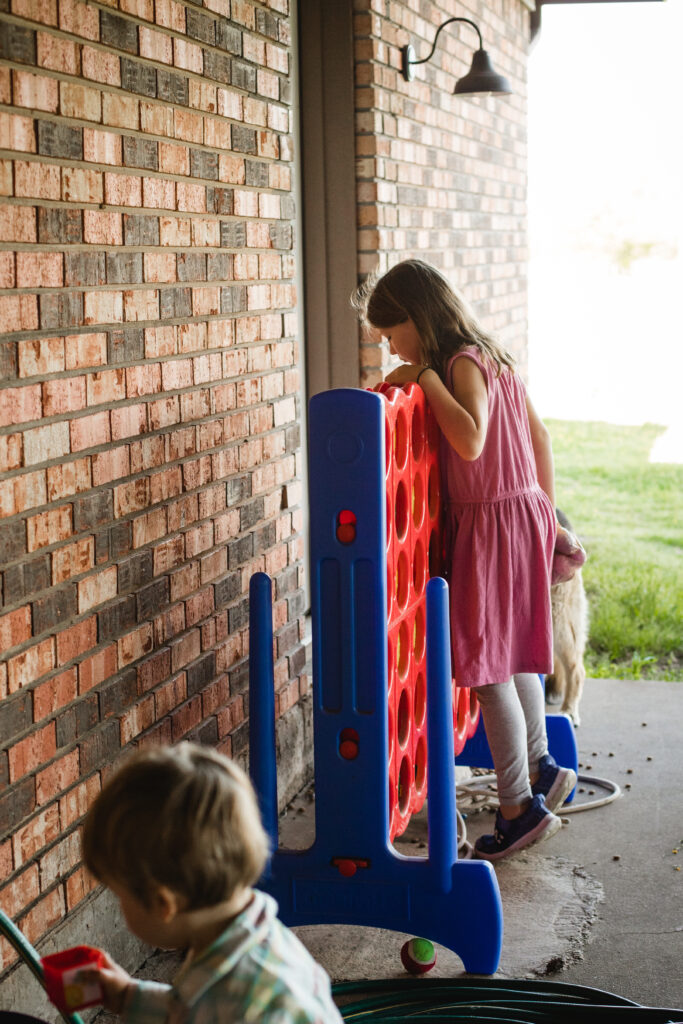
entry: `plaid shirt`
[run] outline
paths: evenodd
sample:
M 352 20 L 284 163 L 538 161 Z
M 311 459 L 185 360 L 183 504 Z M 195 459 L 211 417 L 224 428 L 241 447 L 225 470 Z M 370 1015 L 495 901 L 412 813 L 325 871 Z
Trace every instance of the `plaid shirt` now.
M 292 932 L 277 919 L 277 903 L 269 896 L 256 889 L 252 902 L 199 957 L 182 968 L 172 986 L 143 981 L 135 983 L 123 1014 L 125 1024 L 228 1024 L 257 1021 L 267 1024 L 340 1024 L 341 1017 L 332 999 L 329 978 Z

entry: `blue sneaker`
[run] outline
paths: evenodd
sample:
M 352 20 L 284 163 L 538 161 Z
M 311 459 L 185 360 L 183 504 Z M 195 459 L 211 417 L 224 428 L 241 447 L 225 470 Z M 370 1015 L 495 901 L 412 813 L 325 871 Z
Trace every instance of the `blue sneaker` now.
M 532 786 L 532 795 L 543 795 L 547 809 L 554 812 L 560 808 L 577 783 L 577 776 L 573 769 L 559 766 L 550 754 L 546 754 L 538 762 L 539 778 Z
M 476 858 L 495 861 L 509 855 L 514 852 L 549 838 L 561 828 L 561 820 L 548 810 L 541 795 L 535 795 L 525 813 L 512 820 L 505 819 L 498 810 L 494 833 L 481 836 L 475 843 L 474 854 Z

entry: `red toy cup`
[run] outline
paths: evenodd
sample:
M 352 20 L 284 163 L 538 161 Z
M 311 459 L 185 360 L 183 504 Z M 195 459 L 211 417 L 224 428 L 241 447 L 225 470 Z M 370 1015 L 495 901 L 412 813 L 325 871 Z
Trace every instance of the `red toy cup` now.
M 44 983 L 48 996 L 53 1004 L 62 1012 L 69 1013 L 101 1003 L 103 999 L 102 989 L 98 983 L 93 981 L 82 981 L 79 976 L 82 970 L 87 967 L 100 967 L 105 965 L 102 952 L 96 948 L 85 946 L 78 946 L 41 958 L 44 975 Z

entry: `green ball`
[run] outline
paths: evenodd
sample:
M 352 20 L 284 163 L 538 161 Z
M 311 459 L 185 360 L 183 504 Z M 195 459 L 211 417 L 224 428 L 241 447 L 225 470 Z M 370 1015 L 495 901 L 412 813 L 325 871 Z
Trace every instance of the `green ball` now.
M 435 952 L 433 944 L 429 940 L 421 938 L 414 938 L 411 943 L 411 952 L 414 958 L 420 963 L 428 963 L 435 959 Z

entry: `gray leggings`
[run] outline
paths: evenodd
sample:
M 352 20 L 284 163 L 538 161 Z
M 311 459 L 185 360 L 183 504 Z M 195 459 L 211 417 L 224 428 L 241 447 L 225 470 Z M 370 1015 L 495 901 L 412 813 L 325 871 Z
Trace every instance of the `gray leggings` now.
M 545 718 L 545 701 L 543 687 L 537 674 L 518 674 L 504 683 L 472 688 L 481 705 L 487 737 L 495 768 L 499 800 L 503 804 L 521 804 L 532 797 L 529 779 L 530 770 L 534 771 L 540 758 L 548 752 Z

